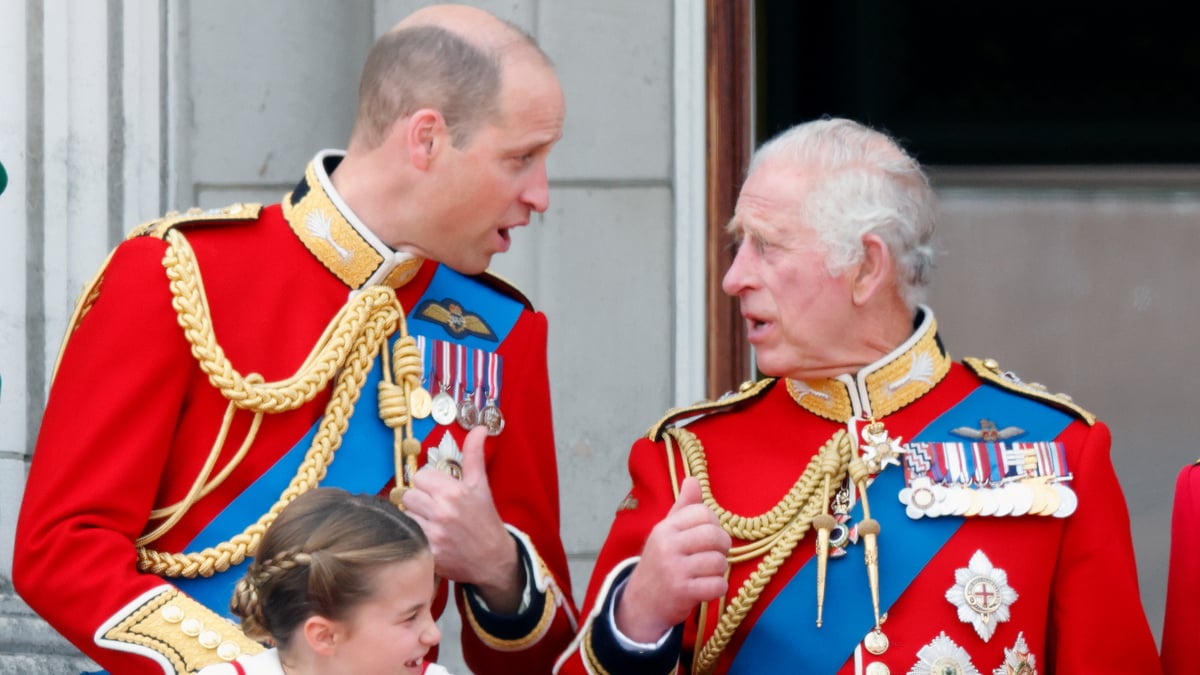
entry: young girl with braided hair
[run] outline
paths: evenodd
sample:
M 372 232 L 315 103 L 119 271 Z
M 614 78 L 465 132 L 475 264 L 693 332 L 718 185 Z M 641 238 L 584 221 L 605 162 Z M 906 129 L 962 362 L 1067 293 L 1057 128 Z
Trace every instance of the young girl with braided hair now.
M 373 495 L 354 495 L 337 488 L 316 488 L 299 496 L 282 511 L 263 537 L 256 557 L 235 589 L 230 610 L 241 619 L 242 632 L 254 639 L 274 646 L 269 651 L 202 669 L 199 675 L 316 675 L 346 673 L 361 675 L 407 673 L 417 675 L 448 675 L 445 669 L 424 659 L 441 638 L 431 612 L 436 588 L 433 557 L 421 528 L 393 505 Z

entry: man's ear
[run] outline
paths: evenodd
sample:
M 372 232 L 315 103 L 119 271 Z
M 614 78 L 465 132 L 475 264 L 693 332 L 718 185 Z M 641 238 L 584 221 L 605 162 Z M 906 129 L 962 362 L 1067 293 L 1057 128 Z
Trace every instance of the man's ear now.
M 401 122 L 404 127 L 393 132 L 402 131 L 410 159 L 414 167 L 420 170 L 427 170 L 436 155 L 440 153 L 448 138 L 448 131 L 443 117 L 437 110 L 425 108 L 417 111 Z
M 863 257 L 855 268 L 852 300 L 859 306 L 865 305 L 889 284 L 894 283 L 895 261 L 889 246 L 875 233 L 868 233 L 862 237 Z
M 319 656 L 332 656 L 342 638 L 339 623 L 325 617 L 315 615 L 309 617 L 302 626 L 304 640 L 311 650 Z

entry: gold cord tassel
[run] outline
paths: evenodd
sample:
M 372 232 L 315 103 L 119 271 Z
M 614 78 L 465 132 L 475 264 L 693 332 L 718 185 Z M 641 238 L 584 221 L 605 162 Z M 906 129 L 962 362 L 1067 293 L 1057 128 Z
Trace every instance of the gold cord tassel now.
M 863 506 L 864 519 L 858 524 L 858 532 L 863 537 L 864 545 L 864 559 L 868 574 L 868 578 L 873 605 L 876 631 L 880 626 L 879 591 L 879 565 L 877 537 L 880 531 L 880 524 L 871 517 L 867 491 L 867 479 L 869 475 L 868 469 L 859 455 L 855 453 L 850 462 L 849 470 L 852 479 L 858 490 Z
M 835 519 L 828 511 L 816 516 L 812 521 L 812 525 L 817 531 L 817 608 L 816 625 L 819 629 L 822 625 L 823 609 L 825 593 L 831 533 L 837 524 Z M 829 509 L 830 485 L 832 480 L 842 469 L 842 459 L 832 445 L 825 445 L 821 455 L 821 470 L 823 478 L 822 508 Z

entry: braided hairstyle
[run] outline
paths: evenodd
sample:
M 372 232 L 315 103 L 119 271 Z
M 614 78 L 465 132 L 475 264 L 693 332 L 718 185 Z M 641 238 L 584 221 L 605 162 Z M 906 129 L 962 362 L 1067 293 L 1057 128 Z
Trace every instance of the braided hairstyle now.
M 315 488 L 298 496 L 283 510 L 264 535 L 255 558 L 235 588 L 229 609 L 241 620 L 241 628 L 248 637 L 286 649 L 296 628 L 313 615 L 339 620 L 373 594 L 374 571 L 382 565 L 411 559 L 430 549 L 427 539 L 417 523 L 390 503 L 374 495 L 353 494 L 339 488 Z

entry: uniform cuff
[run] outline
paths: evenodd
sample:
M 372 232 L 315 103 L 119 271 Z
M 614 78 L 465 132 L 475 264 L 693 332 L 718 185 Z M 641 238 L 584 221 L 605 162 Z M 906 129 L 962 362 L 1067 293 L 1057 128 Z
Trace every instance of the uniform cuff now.
M 553 615 L 554 608 L 549 586 L 544 590 L 539 589 L 538 578 L 539 561 L 530 549 L 532 545 L 525 537 L 510 528 L 510 533 L 516 542 L 519 555 L 526 579 L 521 602 L 515 614 L 504 614 L 493 612 L 469 583 L 461 585 L 467 609 L 467 618 L 471 627 L 483 641 L 491 647 L 505 651 L 522 649 L 536 642 L 546 630 Z
M 605 605 L 599 614 L 605 619 L 591 621 L 590 634 L 585 637 L 586 657 L 598 672 L 619 673 L 664 673 L 673 672 L 677 664 L 682 644 L 682 624 L 674 627 L 655 643 L 642 643 L 634 641 L 623 635 L 616 627 L 614 615 L 616 603 L 620 598 L 629 575 L 632 571 L 632 566 L 619 574 L 605 600 Z

